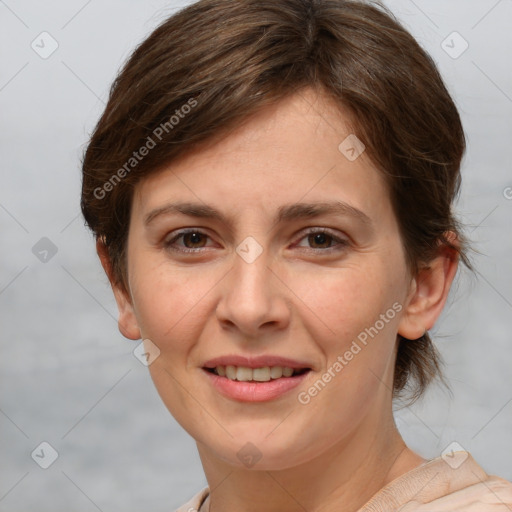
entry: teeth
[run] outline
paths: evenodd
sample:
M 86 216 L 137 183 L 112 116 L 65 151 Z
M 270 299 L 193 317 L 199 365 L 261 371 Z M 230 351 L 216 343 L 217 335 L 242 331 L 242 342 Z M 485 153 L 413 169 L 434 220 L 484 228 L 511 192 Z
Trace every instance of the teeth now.
M 252 370 L 252 379 L 256 381 L 264 382 L 269 381 L 271 377 L 270 368 L 271 367 L 265 367 L 261 368 L 256 368 Z
M 252 380 L 252 373 L 253 373 L 252 369 L 244 367 L 238 367 L 236 370 L 236 380 L 241 381 L 248 381 Z
M 282 377 L 283 371 L 282 367 L 271 367 L 270 370 L 270 376 L 272 379 L 276 379 Z
M 282 371 L 282 373 L 284 377 L 288 377 L 292 376 L 294 370 L 293 369 L 288 367 L 284 367 Z
M 294 373 L 295 369 L 288 367 L 279 367 L 281 366 L 254 368 L 254 369 L 246 367 L 238 367 L 229 365 L 227 366 L 217 366 L 215 369 L 215 373 L 220 376 L 224 376 L 231 380 L 234 380 L 246 382 L 250 381 L 265 382 L 283 377 L 291 377 Z
M 226 377 L 232 380 L 236 380 L 237 371 L 235 366 L 226 366 Z

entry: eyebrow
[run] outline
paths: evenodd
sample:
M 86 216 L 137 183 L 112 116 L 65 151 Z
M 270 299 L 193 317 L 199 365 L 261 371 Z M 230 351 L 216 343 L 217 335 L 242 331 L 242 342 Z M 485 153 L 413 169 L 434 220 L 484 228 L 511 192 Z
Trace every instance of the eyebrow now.
M 359 221 L 369 228 L 373 228 L 373 223 L 369 216 L 360 210 L 342 201 L 336 201 L 332 202 L 304 203 L 296 203 L 281 206 L 278 210 L 276 217 L 276 222 L 278 223 L 311 218 L 332 214 L 351 217 Z M 197 218 L 205 218 L 217 220 L 226 224 L 230 224 L 230 220 L 222 213 L 214 208 L 206 204 L 187 202 L 174 202 L 155 209 L 150 212 L 145 216 L 144 223 L 146 226 L 159 216 L 179 213 L 185 215 Z

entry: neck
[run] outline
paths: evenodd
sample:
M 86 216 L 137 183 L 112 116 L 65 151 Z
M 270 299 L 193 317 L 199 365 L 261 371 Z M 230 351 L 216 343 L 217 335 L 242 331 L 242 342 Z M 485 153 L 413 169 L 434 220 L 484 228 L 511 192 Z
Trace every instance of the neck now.
M 269 512 L 340 511 L 355 512 L 365 504 L 376 492 L 396 478 L 426 461 L 406 447 L 396 427 L 389 407 L 389 412 L 384 419 L 382 414 L 371 414 L 349 435 L 344 437 L 336 444 L 317 456 L 297 466 L 278 470 L 241 469 L 228 464 L 214 455 L 203 445 L 198 443 L 198 449 L 210 490 L 208 501 L 201 511 L 218 512 L 258 512 L 263 509 Z

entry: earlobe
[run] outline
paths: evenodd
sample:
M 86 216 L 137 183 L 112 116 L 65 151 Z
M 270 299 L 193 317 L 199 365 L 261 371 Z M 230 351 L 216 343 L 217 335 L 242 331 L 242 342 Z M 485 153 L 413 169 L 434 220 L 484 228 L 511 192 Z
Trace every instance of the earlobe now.
M 122 335 L 131 340 L 137 340 L 141 338 L 141 334 L 138 325 L 133 307 L 132 300 L 128 292 L 115 280 L 109 255 L 107 249 L 103 240 L 98 239 L 96 243 L 96 247 L 99 258 L 111 285 L 118 308 L 119 313 L 118 322 L 118 328 Z
M 399 324 L 398 333 L 406 339 L 414 340 L 423 336 L 425 332 L 433 327 L 444 307 L 458 266 L 458 255 L 456 250 L 444 245 L 439 250 L 438 255 L 425 267 L 419 271 L 417 276 L 412 279 L 409 295 L 404 308 L 404 312 Z M 450 241 L 454 243 L 453 236 Z

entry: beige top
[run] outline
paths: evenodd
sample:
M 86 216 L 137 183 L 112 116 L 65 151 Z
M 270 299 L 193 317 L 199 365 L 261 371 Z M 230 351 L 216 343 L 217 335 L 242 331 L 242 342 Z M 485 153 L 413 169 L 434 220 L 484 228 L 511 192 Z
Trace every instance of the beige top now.
M 512 510 L 512 483 L 495 476 L 489 476 L 475 461 L 469 452 L 460 451 L 439 457 L 420 465 L 398 477 L 381 489 L 363 506 L 356 512 L 398 512 L 398 508 L 407 505 L 402 512 L 413 512 L 421 504 L 430 503 L 433 507 L 431 512 L 454 509 L 463 511 L 467 507 L 476 504 L 486 504 L 485 508 L 480 508 L 481 512 Z M 209 495 L 209 488 L 205 487 L 186 503 L 176 510 L 176 512 L 195 512 L 200 510 L 201 505 L 205 505 L 200 512 L 209 512 L 209 503 L 204 503 Z M 450 508 L 443 508 L 448 504 Z

